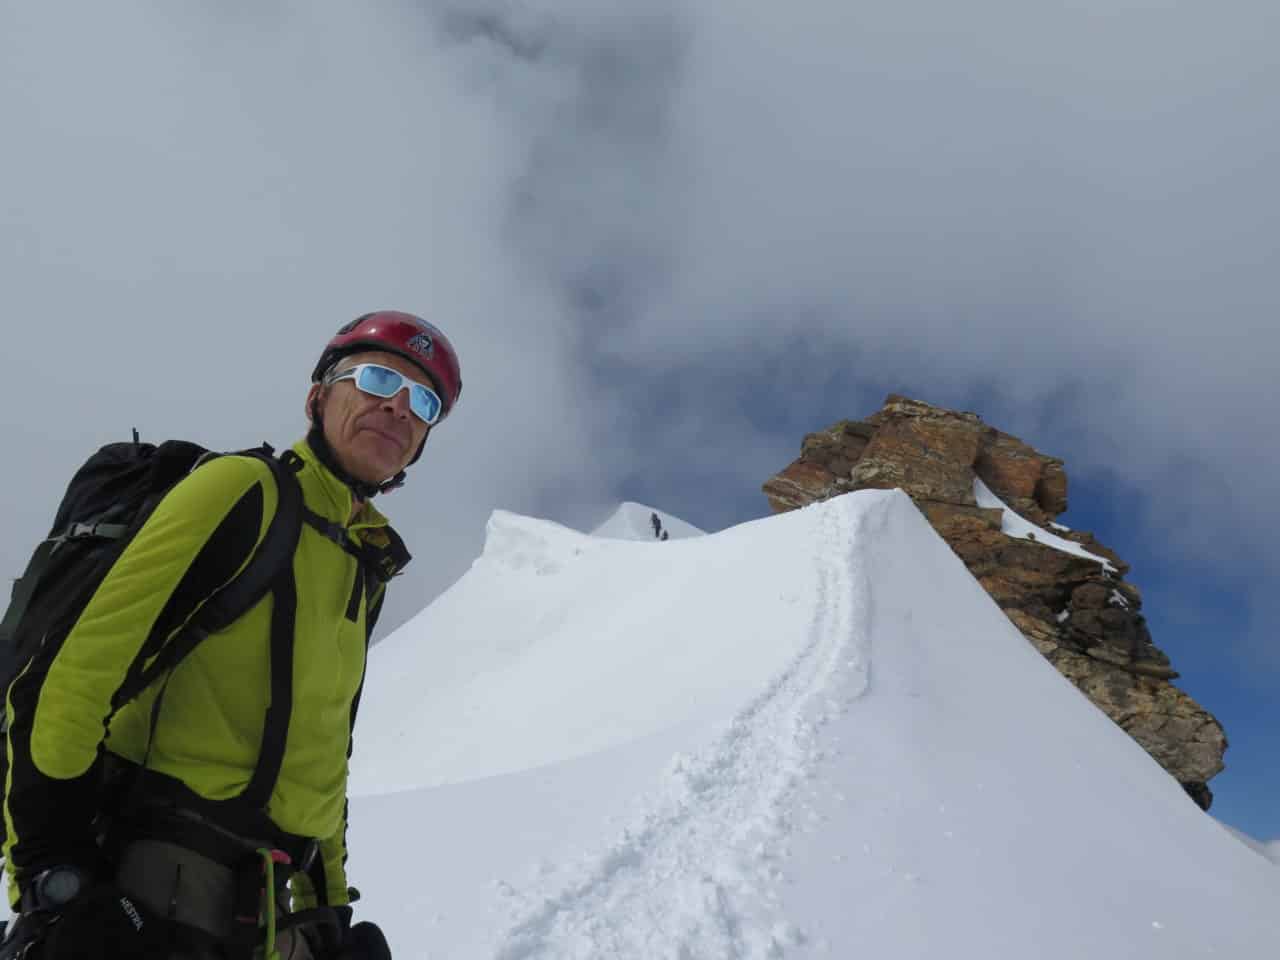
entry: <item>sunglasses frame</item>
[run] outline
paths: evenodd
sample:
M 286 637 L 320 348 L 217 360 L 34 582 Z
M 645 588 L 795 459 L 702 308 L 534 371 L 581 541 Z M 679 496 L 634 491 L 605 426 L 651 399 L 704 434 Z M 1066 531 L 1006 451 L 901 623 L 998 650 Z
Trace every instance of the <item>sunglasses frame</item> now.
M 403 390 L 410 390 L 410 409 L 414 416 L 429 427 L 439 422 L 443 404 L 441 397 L 433 387 L 408 377 L 396 369 L 380 363 L 369 362 L 358 364 L 326 377 L 326 383 L 330 385 L 349 379 L 356 388 L 367 395 L 385 399 L 392 399 Z M 361 372 L 366 368 L 373 368 L 377 370 L 394 374 L 400 378 L 400 385 L 391 393 L 386 395 L 374 392 L 361 385 L 359 379 Z M 425 419 L 414 406 L 412 387 L 419 387 L 426 391 L 436 400 L 436 413 L 433 419 Z

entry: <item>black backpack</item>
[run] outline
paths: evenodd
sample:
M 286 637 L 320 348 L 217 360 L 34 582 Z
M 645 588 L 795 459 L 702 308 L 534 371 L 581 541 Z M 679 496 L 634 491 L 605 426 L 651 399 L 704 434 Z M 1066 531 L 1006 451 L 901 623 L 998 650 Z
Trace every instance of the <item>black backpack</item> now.
M 60 504 L 48 538 L 37 546 L 23 575 L 14 583 L 11 602 L 0 625 L 0 690 L 5 692 L 47 638 L 70 630 L 108 571 L 169 490 L 199 465 L 220 455 L 192 442 L 173 440 L 156 445 L 138 442 L 136 431 L 133 442 L 107 444 L 89 458 L 74 475 Z M 112 700 L 113 714 L 174 667 L 207 636 L 230 625 L 262 599 L 295 553 L 303 518 L 302 495 L 292 466 L 275 457 L 270 446 L 236 453 L 257 458 L 269 465 L 278 486 L 278 508 L 251 561 L 236 578 L 212 595 L 184 629 L 153 662 L 130 672 Z M 7 782 L 8 753 L 0 742 L 0 792 Z M 0 734 L 7 729 L 7 715 L 0 715 Z

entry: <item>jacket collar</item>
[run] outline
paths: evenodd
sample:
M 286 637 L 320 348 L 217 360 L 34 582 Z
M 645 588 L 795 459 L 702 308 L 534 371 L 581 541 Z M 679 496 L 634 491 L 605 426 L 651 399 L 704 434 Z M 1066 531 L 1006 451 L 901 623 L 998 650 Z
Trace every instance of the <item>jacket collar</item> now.
M 354 520 L 350 520 L 354 499 L 351 489 L 334 475 L 320 460 L 305 438 L 293 444 L 292 449 L 304 463 L 303 471 L 314 477 L 314 483 L 304 486 L 304 490 L 314 489 L 318 495 L 305 497 L 311 507 L 327 519 L 351 530 L 387 526 L 389 521 L 370 501 L 364 501 Z

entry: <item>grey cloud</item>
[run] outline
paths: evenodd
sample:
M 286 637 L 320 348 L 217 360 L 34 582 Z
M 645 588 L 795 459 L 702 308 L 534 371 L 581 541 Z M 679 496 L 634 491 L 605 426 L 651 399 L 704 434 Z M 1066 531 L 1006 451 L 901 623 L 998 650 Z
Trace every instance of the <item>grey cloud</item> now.
M 445 7 L 439 14 L 437 21 L 441 34 L 449 41 L 461 43 L 485 42 L 494 44 L 503 52 L 518 60 L 535 62 L 541 59 L 550 44 L 546 35 L 548 25 L 546 21 L 518 24 L 513 21 L 515 10 L 485 10 L 476 6 Z
M 781 343 L 798 338 L 849 362 L 850 395 L 859 381 L 921 384 L 942 403 L 992 379 L 1006 405 L 988 415 L 1067 456 L 1076 470 L 1108 469 L 1149 492 L 1151 533 L 1211 566 L 1257 558 L 1273 579 L 1280 525 L 1271 490 L 1280 462 L 1273 429 L 1280 306 L 1280 202 L 1272 184 L 1280 130 L 1271 120 L 1280 72 L 1270 41 L 1280 23 L 1274 5 L 1244 1 L 1216 7 L 1087 3 L 1052 9 L 1013 3 L 879 7 L 813 0 L 800 5 L 695 5 L 643 10 L 662 29 L 633 30 L 624 14 L 593 15 L 561 6 L 560 86 L 522 86 L 531 69 L 518 63 L 496 100 L 519 115 L 529 151 L 511 207 L 524 262 L 559 288 L 585 328 L 593 361 L 619 383 L 629 371 L 638 387 L 597 408 L 609 422 L 625 416 L 660 368 L 693 381 L 735 354 L 745 375 L 761 350 L 790 363 Z M 683 435 L 710 435 L 726 407 L 708 394 L 725 386 L 708 376 L 706 397 L 687 397 L 679 416 L 709 422 L 639 439 L 677 455 Z M 611 63 L 604 81 L 583 67 L 595 58 Z M 557 43 L 551 30 L 537 69 L 544 69 Z M 790 394 L 796 406 L 821 406 L 816 395 Z M 618 450 L 619 463 L 655 451 Z M 1270 601 L 1257 590 L 1258 620 Z
M 523 137 L 522 167 L 506 193 L 510 242 L 526 264 L 562 292 L 567 306 L 593 321 L 584 331 L 589 338 L 601 324 L 616 323 L 618 310 L 635 310 L 637 303 L 650 298 L 671 268 L 661 246 L 653 241 L 671 232 L 672 187 L 663 145 L 683 63 L 686 32 L 676 14 L 661 3 L 585 7 L 566 17 L 563 9 L 536 12 L 506 4 L 447 6 L 438 17 L 444 37 L 465 47 L 472 76 L 485 72 L 496 102 Z

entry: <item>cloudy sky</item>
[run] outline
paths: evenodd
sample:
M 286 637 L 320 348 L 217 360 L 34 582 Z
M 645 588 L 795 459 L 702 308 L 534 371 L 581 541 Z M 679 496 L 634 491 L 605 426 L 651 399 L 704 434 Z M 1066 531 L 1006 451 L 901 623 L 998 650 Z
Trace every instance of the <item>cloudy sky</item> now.
M 1183 685 L 1223 720 L 1232 742 L 1214 813 L 1260 836 L 1280 836 L 1277 550 L 1280 528 L 1276 368 L 1280 359 L 1280 131 L 1273 108 L 1280 93 L 1280 8 L 1268 0 L 1191 4 L 1160 0 L 910 2 L 641 0 L 538 0 L 534 2 L 47 4 L 0 0 L 0 303 L 8 343 L 0 432 L 9 465 L 1 494 L 9 518 L 0 567 L 16 576 L 76 463 L 136 425 L 150 439 L 181 435 L 225 449 L 300 436 L 307 375 L 328 335 L 353 315 L 383 306 L 421 312 L 446 330 L 462 353 L 467 391 L 404 489 L 385 503 L 417 556 L 386 616 L 390 626 L 408 617 L 468 567 L 495 506 L 590 527 L 624 497 L 654 504 L 709 530 L 768 513 L 758 485 L 796 456 L 803 433 L 875 410 L 890 390 L 965 409 L 1065 460 L 1074 486 L 1067 524 L 1093 529 L 1133 564 L 1156 638 L 1184 673 Z

